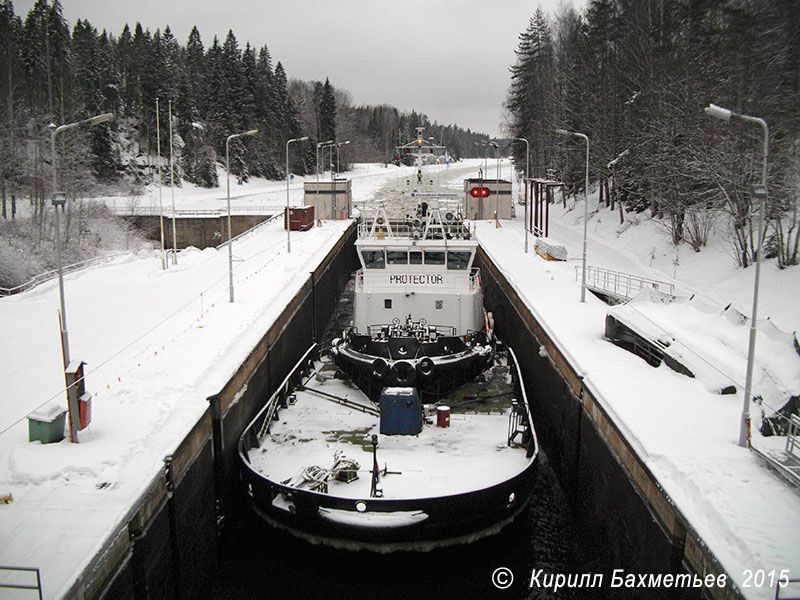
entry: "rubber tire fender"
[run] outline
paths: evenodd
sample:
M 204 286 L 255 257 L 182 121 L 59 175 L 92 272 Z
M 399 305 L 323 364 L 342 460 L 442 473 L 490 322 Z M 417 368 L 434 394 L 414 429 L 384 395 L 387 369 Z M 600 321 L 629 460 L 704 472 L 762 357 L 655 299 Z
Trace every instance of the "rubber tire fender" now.
M 434 368 L 434 364 L 432 360 L 428 357 L 423 357 L 417 364 L 416 368 L 417 374 L 420 379 L 426 379 L 432 376 Z
M 414 386 L 413 385 L 416 379 L 416 371 L 414 367 L 409 361 L 397 361 L 391 366 L 388 379 L 390 384 L 402 387 Z
M 376 358 L 372 363 L 372 374 L 379 379 L 384 380 L 390 371 L 388 363 L 382 358 Z

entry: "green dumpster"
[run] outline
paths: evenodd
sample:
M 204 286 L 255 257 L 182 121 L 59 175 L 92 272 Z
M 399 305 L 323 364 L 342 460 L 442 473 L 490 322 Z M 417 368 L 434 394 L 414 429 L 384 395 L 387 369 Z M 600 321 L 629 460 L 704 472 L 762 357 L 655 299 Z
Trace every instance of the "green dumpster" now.
M 35 411 L 28 415 L 29 432 L 29 442 L 39 441 L 44 444 L 52 443 L 61 441 L 64 437 L 64 431 L 66 414 L 67 410 L 56 404 L 52 404 Z

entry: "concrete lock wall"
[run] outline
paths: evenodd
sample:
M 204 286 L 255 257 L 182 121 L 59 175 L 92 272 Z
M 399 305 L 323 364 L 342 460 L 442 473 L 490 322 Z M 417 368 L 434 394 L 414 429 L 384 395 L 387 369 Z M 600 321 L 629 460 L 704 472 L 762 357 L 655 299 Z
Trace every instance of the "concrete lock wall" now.
M 719 575 L 724 573 L 718 562 L 630 446 L 559 349 L 535 319 L 510 284 L 480 248 L 476 259 L 481 270 L 486 309 L 493 312 L 498 336 L 515 350 L 526 386 L 531 396 L 537 434 L 558 477 L 571 507 L 588 554 L 597 559 L 599 567 L 609 574 L 615 569 L 624 569 L 626 573 L 649 574 L 675 574 L 686 573 Z M 727 576 L 728 587 L 680 589 L 663 587 L 647 589 L 647 598 L 703 598 L 724 599 L 741 597 Z M 614 591 L 614 598 L 640 598 L 642 590 L 621 588 Z
M 205 217 L 198 216 L 175 217 L 175 237 L 178 250 L 192 246 L 201 249 L 209 247 L 215 247 L 227 240 L 227 215 L 217 215 Z M 159 216 L 133 216 L 124 218 L 142 232 L 149 239 L 160 243 L 161 237 L 161 220 Z M 232 237 L 236 237 L 260 223 L 270 218 L 270 215 L 231 215 L 231 229 Z M 165 248 L 173 248 L 172 218 L 164 216 L 164 242 Z
M 306 350 L 322 332 L 346 283 L 357 264 L 354 248 L 356 228 L 354 223 L 308 279 L 300 291 L 262 338 L 220 393 L 209 398 L 209 408 L 172 455 L 166 458 L 163 471 L 156 473 L 150 485 L 134 505 L 118 531 L 111 535 L 106 547 L 93 559 L 66 595 L 67 599 L 106 598 L 133 600 L 148 600 L 152 598 L 205 599 L 214 573 L 218 535 L 227 517 L 237 511 L 243 499 L 239 485 L 236 452 L 239 435 Z

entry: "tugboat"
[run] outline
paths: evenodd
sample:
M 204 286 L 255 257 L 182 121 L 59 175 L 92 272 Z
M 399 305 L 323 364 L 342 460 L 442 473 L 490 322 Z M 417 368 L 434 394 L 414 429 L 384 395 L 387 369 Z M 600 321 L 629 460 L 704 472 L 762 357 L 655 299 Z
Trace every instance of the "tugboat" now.
M 415 387 L 425 402 L 433 402 L 474 378 L 488 367 L 494 355 L 492 315 L 483 311 L 480 272 L 473 266 L 477 245 L 463 221 L 451 211 L 442 216 L 440 208 L 424 206 L 412 220 L 392 223 L 381 206 L 369 229 L 362 227 L 355 247 L 362 267 L 356 275 L 353 324 L 332 345 L 332 353 L 338 367 L 348 374 L 369 397 L 376 401 L 384 387 Z
M 492 315 L 484 310 L 480 272 L 473 264 L 477 249 L 475 236 L 446 191 L 436 190 L 432 180 L 426 180 L 422 163 L 441 148 L 424 140 L 420 128 L 416 140 L 398 149 L 416 157 L 416 176 L 401 183 L 397 204 L 405 208 L 416 202 L 415 209 L 391 217 L 383 201 L 369 223 L 360 223 L 356 248 L 361 266 L 355 276 L 352 321 L 323 357 L 317 346 L 311 348 L 245 431 L 239 441 L 243 483 L 255 511 L 268 522 L 315 543 L 374 551 L 418 550 L 471 541 L 497 532 L 525 509 L 534 484 L 539 449 L 527 394 L 512 350 L 495 338 Z

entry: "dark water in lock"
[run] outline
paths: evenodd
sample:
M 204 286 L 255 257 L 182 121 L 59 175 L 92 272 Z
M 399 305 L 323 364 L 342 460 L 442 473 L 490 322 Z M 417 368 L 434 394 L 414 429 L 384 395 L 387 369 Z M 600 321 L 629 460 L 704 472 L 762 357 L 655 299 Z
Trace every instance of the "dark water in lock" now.
M 214 583 L 213 598 L 220 600 L 263 599 L 410 599 L 414 600 L 471 599 L 496 599 L 511 600 L 534 599 L 584 600 L 603 597 L 603 589 L 560 589 L 557 594 L 528 586 L 534 569 L 542 569 L 544 573 L 563 574 L 594 572 L 590 558 L 583 555 L 579 534 L 574 528 L 567 503 L 545 456 L 541 455 L 536 488 L 528 508 L 498 535 L 469 544 L 423 552 L 402 552 L 379 554 L 363 551 L 338 550 L 311 544 L 267 525 L 254 516 L 248 516 L 229 527 L 221 543 L 218 571 Z M 509 568 L 515 579 L 509 588 L 501 590 L 492 585 L 492 574 L 500 567 Z
M 540 455 L 536 487 L 527 509 L 499 534 L 470 544 L 423 552 L 398 552 L 386 554 L 332 549 L 315 545 L 270 527 L 250 513 L 228 526 L 221 542 L 218 569 L 210 596 L 216 600 L 323 599 L 328 600 L 373 599 L 446 600 L 495 599 L 512 600 L 535 599 L 584 600 L 604 598 L 603 589 L 560 589 L 557 594 L 528 585 L 534 569 L 554 574 L 594 573 L 592 557 L 586 556 L 568 504 L 543 451 Z M 346 289 L 322 340 L 325 345 L 348 325 L 352 308 L 352 282 Z M 506 567 L 513 575 L 513 583 L 505 589 L 498 589 L 492 582 L 493 572 Z

